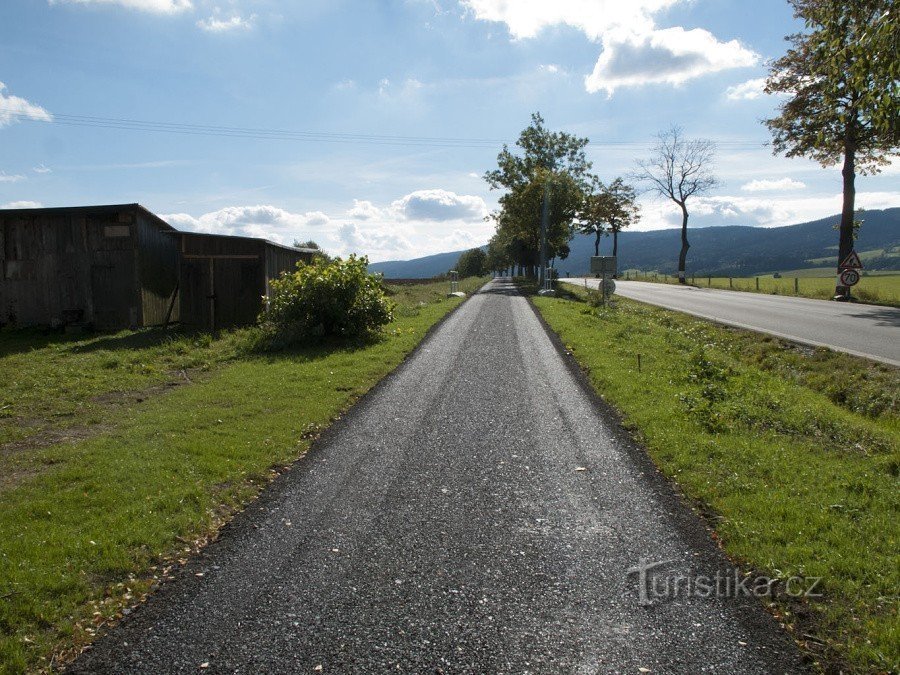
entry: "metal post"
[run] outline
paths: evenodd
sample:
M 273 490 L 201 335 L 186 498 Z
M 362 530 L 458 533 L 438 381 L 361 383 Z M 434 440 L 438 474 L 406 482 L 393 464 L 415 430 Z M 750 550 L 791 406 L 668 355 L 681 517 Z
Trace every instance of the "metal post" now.
M 542 206 L 541 225 L 541 260 L 540 262 L 541 276 L 540 282 L 545 283 L 547 263 L 547 231 L 549 224 L 549 179 L 545 184 Z

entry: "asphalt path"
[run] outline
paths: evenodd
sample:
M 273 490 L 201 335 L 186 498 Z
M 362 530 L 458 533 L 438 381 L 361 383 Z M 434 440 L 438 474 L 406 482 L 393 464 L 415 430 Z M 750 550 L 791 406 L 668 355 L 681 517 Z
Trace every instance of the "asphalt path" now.
M 797 650 L 756 598 L 746 597 L 727 582 L 711 597 L 666 583 L 671 577 L 732 579 L 734 573 L 700 519 L 677 497 L 640 448 L 634 446 L 540 322 L 528 302 L 504 280 L 495 280 L 454 312 L 393 375 L 388 377 L 321 438 L 307 455 L 225 528 L 220 538 L 71 666 L 71 672 L 311 672 L 781 673 L 803 671 Z M 643 561 L 667 563 L 651 573 L 658 594 L 641 598 L 639 576 L 628 572 Z
M 616 280 L 616 293 L 622 296 L 741 328 L 762 332 L 807 345 L 822 346 L 900 367 L 900 309 L 881 306 L 722 290 L 646 282 Z M 585 278 L 571 278 L 562 281 L 584 286 Z M 588 285 L 596 289 L 600 280 L 587 278 Z

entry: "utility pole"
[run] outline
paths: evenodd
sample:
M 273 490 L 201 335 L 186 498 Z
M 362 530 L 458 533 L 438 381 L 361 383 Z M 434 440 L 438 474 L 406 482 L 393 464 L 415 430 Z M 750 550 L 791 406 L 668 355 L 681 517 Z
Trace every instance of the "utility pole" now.
M 546 287 L 546 282 L 545 278 L 547 266 L 547 231 L 549 224 L 549 192 L 550 184 L 549 179 L 545 183 L 542 207 L 541 226 L 541 242 L 540 269 L 539 280 L 542 287 Z

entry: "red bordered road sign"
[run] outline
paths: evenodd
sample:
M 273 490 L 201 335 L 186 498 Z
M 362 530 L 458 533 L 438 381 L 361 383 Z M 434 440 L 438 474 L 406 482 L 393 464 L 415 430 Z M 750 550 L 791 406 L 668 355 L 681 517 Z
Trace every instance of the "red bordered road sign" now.
M 857 253 L 853 249 L 839 266 L 839 269 L 863 269 L 863 265 Z
M 860 279 L 860 275 L 858 271 L 854 269 L 843 269 L 840 274 L 839 277 L 841 285 L 848 286 L 848 287 L 856 285 Z

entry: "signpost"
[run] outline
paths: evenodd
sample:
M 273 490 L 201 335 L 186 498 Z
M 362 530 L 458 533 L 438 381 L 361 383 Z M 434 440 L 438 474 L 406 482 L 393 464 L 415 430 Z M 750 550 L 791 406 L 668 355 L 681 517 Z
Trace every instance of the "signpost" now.
M 863 269 L 863 265 L 858 255 L 855 250 L 851 250 L 844 260 L 839 263 L 838 270 L 838 287 L 835 299 L 846 300 L 850 300 L 850 289 L 860 281 L 860 274 L 859 270 Z
M 600 289 L 605 302 L 615 291 L 615 283 L 612 278 L 617 272 L 617 258 L 614 256 L 592 256 L 590 262 L 590 272 L 602 278 Z

